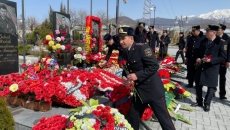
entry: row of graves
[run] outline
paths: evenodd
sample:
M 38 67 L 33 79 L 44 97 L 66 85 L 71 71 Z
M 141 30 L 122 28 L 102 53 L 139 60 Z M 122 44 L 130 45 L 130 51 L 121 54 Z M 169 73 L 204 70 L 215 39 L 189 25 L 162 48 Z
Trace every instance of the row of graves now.
M 0 113 L 2 118 L 0 121 L 0 127 L 4 129 L 21 129 L 25 130 L 29 129 L 38 130 L 78 130 L 122 129 L 131 130 L 133 129 L 127 120 L 133 93 L 134 84 L 130 83 L 128 87 L 122 84 L 121 74 L 126 63 L 118 65 L 118 51 L 114 51 L 106 66 L 102 69 L 98 68 L 105 58 L 106 52 L 108 48 L 103 44 L 101 37 L 101 29 L 102 23 L 99 17 L 89 16 L 86 17 L 86 37 L 83 41 L 85 44 L 85 49 L 79 47 L 75 49 L 71 48 L 69 30 L 62 25 L 60 20 L 69 19 L 70 15 L 54 12 L 54 33 L 46 36 L 45 44 L 49 54 L 33 63 L 28 60 L 20 66 L 25 70 L 21 73 L 18 73 L 18 64 L 17 35 L 7 32 L 1 32 L 0 51 Z M 191 122 L 178 113 L 179 109 L 190 111 L 195 111 L 184 105 L 175 99 L 186 98 L 192 95 L 184 89 L 184 87 L 170 77 L 179 73 L 183 73 L 184 69 L 181 64 L 179 64 L 173 59 L 168 54 L 166 58 L 159 62 L 160 66 L 158 73 L 167 91 L 165 94 L 167 107 L 169 112 L 176 120 L 180 120 L 191 125 Z M 152 122 L 157 120 L 150 106 L 145 111 L 140 121 L 140 129 L 150 130 Z M 16 11 L 16 3 L 5 1 L 1 4 L 5 4 L 7 8 Z M 110 32 L 116 34 L 116 25 L 113 25 Z M 15 19 L 16 15 L 9 15 L 8 17 Z M 158 57 L 158 53 L 155 53 L 156 57 Z

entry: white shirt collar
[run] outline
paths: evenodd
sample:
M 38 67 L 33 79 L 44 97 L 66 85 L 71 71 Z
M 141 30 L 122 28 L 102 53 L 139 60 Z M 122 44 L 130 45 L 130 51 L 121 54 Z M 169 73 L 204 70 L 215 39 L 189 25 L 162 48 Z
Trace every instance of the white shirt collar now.
M 129 52 L 133 44 L 128 48 L 128 50 Z
M 214 41 L 216 37 L 215 38 L 210 41 Z

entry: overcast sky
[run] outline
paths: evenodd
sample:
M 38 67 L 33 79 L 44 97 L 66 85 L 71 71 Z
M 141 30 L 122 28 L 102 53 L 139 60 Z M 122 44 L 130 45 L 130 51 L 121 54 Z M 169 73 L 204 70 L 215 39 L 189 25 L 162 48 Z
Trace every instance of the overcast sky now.
M 226 9 L 230 9 L 230 0 L 190 0 L 189 1 L 185 0 L 152 0 L 152 5 L 156 5 L 156 17 L 171 18 L 175 18 L 176 16 L 180 17 L 181 15 L 185 16 L 186 15 L 198 15 L 207 13 L 219 9 L 217 10 Z M 37 17 L 37 18 L 40 23 L 48 16 L 49 6 L 50 5 L 51 5 L 55 12 L 60 10 L 60 3 L 63 2 L 66 6 L 67 4 L 67 0 L 24 0 L 25 2 L 25 17 L 29 16 L 33 16 Z M 135 20 L 139 18 L 142 18 L 143 10 L 144 0 L 127 0 L 126 4 L 123 3 L 123 0 L 120 0 L 120 7 L 119 9 L 124 15 L 129 17 Z M 88 11 L 89 14 L 90 12 L 90 1 L 92 0 L 70 0 L 70 8 L 75 8 L 76 10 L 80 9 L 84 9 Z M 93 0 L 93 12 L 100 10 L 107 11 L 107 0 Z M 116 13 L 116 1 L 118 0 L 109 0 L 109 16 L 110 18 L 114 18 Z M 18 16 L 20 15 L 22 11 L 22 7 L 21 0 L 11 0 L 11 1 L 17 2 L 17 6 Z M 152 17 L 154 16 L 152 11 Z

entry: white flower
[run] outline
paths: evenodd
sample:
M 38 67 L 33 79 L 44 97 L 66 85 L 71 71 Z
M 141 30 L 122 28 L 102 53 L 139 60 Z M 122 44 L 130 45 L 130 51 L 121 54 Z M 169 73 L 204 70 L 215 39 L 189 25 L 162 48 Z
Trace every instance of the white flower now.
M 77 51 L 82 51 L 82 49 L 83 48 L 79 47 L 78 46 Z
M 86 60 L 86 56 L 82 56 L 82 60 Z
M 60 36 L 59 38 L 58 36 L 56 39 L 57 42 L 60 42 L 61 40 Z
M 77 54 L 77 57 L 76 55 L 77 59 L 81 59 L 82 57 L 82 55 L 81 54 Z
M 96 123 L 96 119 L 89 119 L 88 122 L 92 125 L 90 126 L 94 126 Z
M 31 65 L 31 60 L 27 60 L 26 63 L 26 65 Z
M 63 45 L 61 45 L 61 50 L 65 50 L 65 46 Z
M 108 51 L 108 47 L 107 47 L 103 49 L 105 50 L 103 51 Z
M 85 124 L 82 124 L 81 129 L 84 130 L 88 130 L 89 129 L 87 125 L 88 124 L 83 123 Z
M 74 57 L 74 59 L 77 59 L 77 54 L 75 54 Z

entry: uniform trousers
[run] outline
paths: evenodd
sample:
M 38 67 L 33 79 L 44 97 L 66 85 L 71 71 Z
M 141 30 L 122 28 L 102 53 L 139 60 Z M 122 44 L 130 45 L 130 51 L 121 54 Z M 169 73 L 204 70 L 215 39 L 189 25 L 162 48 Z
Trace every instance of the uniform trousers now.
M 131 125 L 134 129 L 135 130 L 139 130 L 139 122 L 144 112 L 148 105 L 150 105 L 150 106 L 154 112 L 154 113 L 158 119 L 161 126 L 163 130 L 175 130 L 175 128 L 171 119 L 171 117 L 168 112 L 165 100 L 165 96 L 161 97 L 152 101 L 148 102 L 142 104 L 140 100 L 138 100 L 138 96 L 135 102 L 135 96 L 132 100 L 132 101 L 129 113 L 130 121 L 129 121 Z
M 180 53 L 181 56 L 184 64 L 185 61 L 184 54 L 184 53 L 185 52 L 181 51 L 178 50 L 176 54 L 175 60 L 176 62 Z
M 187 73 L 188 83 L 189 87 L 193 87 L 193 82 L 194 84 L 196 71 L 195 67 L 190 67 L 188 68 L 187 69 Z
M 226 72 L 227 70 L 225 66 L 221 67 L 223 66 L 221 65 L 219 73 L 219 88 L 220 92 L 219 93 L 220 97 L 225 97 L 226 93 Z
M 212 100 L 213 96 L 215 90 L 213 89 L 216 87 L 208 87 L 208 89 L 207 93 L 205 97 L 204 104 L 206 105 L 210 105 Z M 196 85 L 196 99 L 198 104 L 203 104 L 203 100 L 202 95 L 203 91 L 202 90 L 203 86 L 202 85 L 198 85 L 197 87 Z

